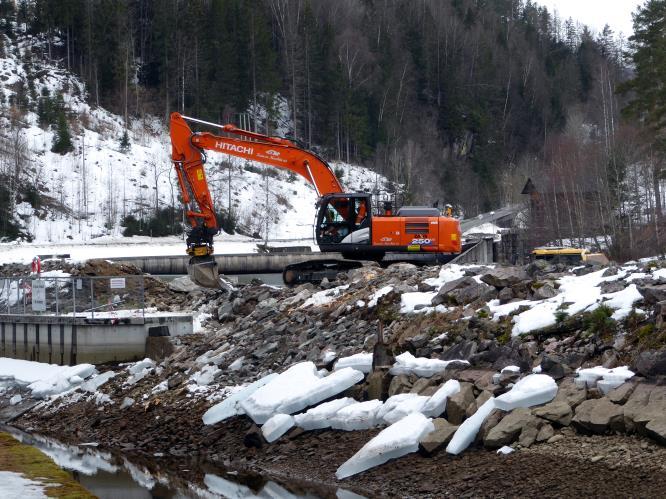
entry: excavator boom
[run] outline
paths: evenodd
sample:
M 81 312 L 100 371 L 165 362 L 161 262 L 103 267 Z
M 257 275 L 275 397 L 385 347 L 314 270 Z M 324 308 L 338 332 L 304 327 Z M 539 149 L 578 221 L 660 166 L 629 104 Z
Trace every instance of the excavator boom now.
M 171 130 L 172 142 L 183 145 L 179 148 L 183 155 L 192 154 L 201 156 L 200 150 L 211 150 L 285 169 L 300 175 L 314 186 L 319 196 L 335 193 L 342 193 L 343 189 L 331 167 L 315 153 L 302 149 L 288 139 L 272 137 L 240 129 L 233 125 L 218 125 L 173 113 L 171 117 Z M 193 133 L 186 121 L 196 122 L 216 126 L 226 133 L 237 137 L 222 136 L 206 132 Z M 193 147 L 200 151 L 192 151 Z

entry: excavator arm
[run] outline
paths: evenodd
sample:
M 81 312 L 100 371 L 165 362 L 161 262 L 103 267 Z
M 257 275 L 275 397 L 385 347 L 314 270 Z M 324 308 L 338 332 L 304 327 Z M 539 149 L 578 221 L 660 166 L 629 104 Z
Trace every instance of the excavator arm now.
M 272 137 L 240 129 L 232 125 L 219 125 L 184 116 L 178 113 L 171 113 L 170 130 L 172 149 L 172 160 L 177 173 L 181 195 L 186 208 L 186 215 L 191 226 L 187 240 L 187 251 L 192 257 L 188 266 L 190 277 L 199 284 L 206 287 L 218 287 L 219 278 L 217 268 L 213 256 L 213 237 L 219 230 L 204 168 L 205 159 L 204 150 L 215 151 L 285 169 L 300 175 L 313 184 L 319 196 L 336 193 L 342 193 L 343 189 L 330 166 L 316 154 L 302 149 L 288 139 Z M 205 132 L 192 132 L 188 121 L 216 127 L 232 136 L 223 136 Z

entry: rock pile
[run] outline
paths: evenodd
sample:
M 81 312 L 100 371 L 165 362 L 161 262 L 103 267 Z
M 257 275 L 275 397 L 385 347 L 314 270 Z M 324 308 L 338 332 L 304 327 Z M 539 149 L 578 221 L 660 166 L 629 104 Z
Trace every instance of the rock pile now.
M 408 264 L 395 264 L 386 269 L 368 266 L 353 271 L 333 283 L 325 281 L 319 287 L 309 284 L 291 288 L 276 288 L 259 284 L 248 285 L 231 294 L 206 295 L 201 301 L 203 310 L 211 315 L 205 339 L 209 350 L 196 357 L 199 364 L 212 362 L 222 368 L 221 381 L 227 383 L 250 379 L 300 360 L 310 360 L 325 366 L 336 358 L 374 349 L 379 323 L 384 325 L 384 336 L 394 354 L 407 350 L 418 356 L 467 360 L 477 367 L 498 370 L 509 365 L 518 365 L 524 372 L 540 365 L 544 372 L 559 380 L 581 366 L 598 365 L 609 367 L 630 363 L 642 376 L 666 375 L 666 354 L 660 351 L 666 344 L 666 337 L 656 325 L 666 307 L 662 302 L 650 308 L 651 297 L 633 303 L 634 308 L 624 321 L 611 319 L 612 309 L 589 307 L 578 313 L 568 314 L 565 301 L 550 325 L 519 336 L 512 333 L 514 318 L 534 304 L 546 303 L 559 294 L 561 278 L 597 271 L 594 267 L 577 268 L 574 272 L 563 265 L 551 265 L 538 261 L 524 267 L 456 267 L 452 278 L 441 282 L 440 267 L 418 268 Z M 602 297 L 625 292 L 633 285 L 639 290 L 649 289 L 650 297 L 659 290 L 666 289 L 666 280 L 649 273 L 651 269 L 634 266 L 630 272 L 624 268 L 608 268 L 599 287 Z M 242 367 L 230 373 L 225 368 L 242 357 Z M 502 306 L 509 312 L 501 316 Z

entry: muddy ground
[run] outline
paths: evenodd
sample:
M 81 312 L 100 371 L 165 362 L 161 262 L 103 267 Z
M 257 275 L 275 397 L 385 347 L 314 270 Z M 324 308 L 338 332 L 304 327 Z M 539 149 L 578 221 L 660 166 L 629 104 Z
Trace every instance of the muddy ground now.
M 123 412 L 106 413 L 93 403 L 72 405 L 52 413 L 52 417 L 27 414 L 13 424 L 19 427 L 74 444 L 87 441 L 98 441 L 101 447 L 122 452 L 131 458 L 151 457 L 152 463 L 159 462 L 172 472 L 189 479 L 192 474 L 182 472 L 182 462 L 197 459 L 222 466 L 226 469 L 257 472 L 285 484 L 304 483 L 316 488 L 319 495 L 333 497 L 335 488 L 340 487 L 371 497 L 660 497 L 666 489 L 666 449 L 648 440 L 631 436 L 584 436 L 565 430 L 563 439 L 555 443 L 537 445 L 504 457 L 482 448 L 471 449 L 456 458 L 442 452 L 429 458 L 413 454 L 342 481 L 335 480 L 335 470 L 380 430 L 348 432 L 325 430 L 304 433 L 294 430 L 278 441 L 258 448 L 249 446 L 245 435 L 254 427 L 249 419 L 241 416 L 213 426 L 203 426 L 201 416 L 208 406 L 205 402 L 181 408 L 153 402 L 148 405 L 137 404 Z M 165 459 L 154 458 L 154 453 L 164 453 Z

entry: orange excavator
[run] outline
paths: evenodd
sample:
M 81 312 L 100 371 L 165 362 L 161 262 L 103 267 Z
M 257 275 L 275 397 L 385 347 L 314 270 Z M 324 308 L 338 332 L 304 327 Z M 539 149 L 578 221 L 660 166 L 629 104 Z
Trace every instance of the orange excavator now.
M 272 137 L 241 129 L 233 125 L 219 125 L 172 112 L 170 123 L 173 162 L 176 170 L 187 217 L 191 226 L 187 239 L 187 252 L 191 257 L 188 267 L 188 272 L 193 281 L 202 286 L 216 288 L 220 286 L 218 267 L 214 258 L 213 238 L 219 230 L 204 168 L 206 151 L 215 151 L 277 167 L 300 175 L 313 185 L 318 195 L 315 236 L 321 252 L 340 252 L 344 259 L 316 260 L 289 265 L 282 274 L 286 284 L 321 281 L 324 277 L 333 278 L 338 272 L 361 266 L 363 260 L 382 261 L 387 254 L 405 255 L 428 254 L 438 261 L 449 260 L 461 252 L 461 231 L 459 221 L 449 216 L 441 216 L 437 208 L 404 206 L 394 213 L 390 206 L 385 206 L 381 213 L 373 213 L 371 193 L 347 193 L 328 164 L 315 153 L 305 150 L 286 138 Z M 207 132 L 192 132 L 188 122 L 217 128 L 228 135 L 217 135 Z

